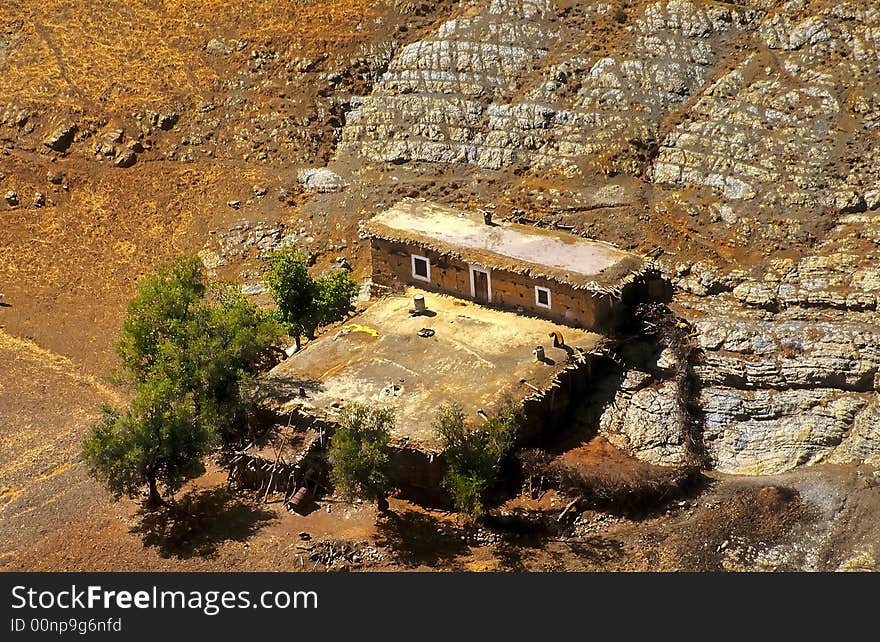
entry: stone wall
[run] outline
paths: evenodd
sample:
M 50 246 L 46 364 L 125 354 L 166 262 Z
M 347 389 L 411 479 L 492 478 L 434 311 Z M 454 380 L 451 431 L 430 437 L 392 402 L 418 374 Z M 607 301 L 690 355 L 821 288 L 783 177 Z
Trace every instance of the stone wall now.
M 560 372 L 546 389 L 528 396 L 521 401 L 524 417 L 517 439 L 517 447 L 525 447 L 541 443 L 569 425 L 572 415 L 586 396 L 595 372 L 602 373 L 602 365 L 606 357 L 595 354 L 581 354 L 573 359 L 569 366 Z M 404 498 L 431 505 L 451 506 L 450 500 L 442 486 L 447 464 L 443 453 L 425 451 L 410 445 L 394 445 L 392 458 L 394 471 L 394 480 Z
M 392 456 L 393 479 L 401 497 L 413 501 L 429 505 L 446 506 L 451 506 L 450 498 L 442 487 L 442 481 L 446 471 L 446 462 L 444 456 L 440 453 L 428 452 L 413 447 L 401 445 L 393 445 Z
M 573 413 L 590 393 L 590 385 L 594 377 L 594 372 L 599 375 L 607 362 L 606 357 L 592 353 L 582 354 L 574 357 L 572 363 L 555 377 L 550 386 L 542 392 L 537 392 L 523 400 L 524 424 L 521 428 L 518 445 L 527 446 L 541 443 L 555 434 L 557 430 L 570 426 Z
M 491 277 L 492 305 L 513 310 L 521 306 L 525 312 L 577 327 L 601 329 L 616 327 L 622 316 L 624 306 L 611 296 L 601 295 L 544 279 L 533 278 L 509 272 L 489 269 Z M 392 287 L 402 284 L 412 285 L 430 291 L 436 291 L 471 300 L 471 286 L 469 265 L 461 261 L 420 248 L 378 239 L 371 239 L 373 283 Z M 430 262 L 430 283 L 412 277 L 411 258 L 413 254 L 427 257 Z M 548 288 L 551 293 L 551 309 L 537 306 L 535 296 L 535 286 Z

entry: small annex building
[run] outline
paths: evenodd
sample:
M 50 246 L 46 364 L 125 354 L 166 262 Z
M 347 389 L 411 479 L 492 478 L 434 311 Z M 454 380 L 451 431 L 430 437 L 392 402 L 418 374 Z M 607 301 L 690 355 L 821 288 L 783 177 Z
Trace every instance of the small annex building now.
M 392 288 L 409 285 L 470 300 L 480 304 L 531 314 L 571 326 L 589 329 L 614 329 L 622 319 L 630 291 L 646 284 L 647 266 L 643 258 L 603 242 L 582 238 L 564 230 L 548 229 L 508 222 L 494 222 L 488 213 L 468 212 L 422 200 L 406 199 L 361 225 L 361 236 L 370 240 L 373 283 Z

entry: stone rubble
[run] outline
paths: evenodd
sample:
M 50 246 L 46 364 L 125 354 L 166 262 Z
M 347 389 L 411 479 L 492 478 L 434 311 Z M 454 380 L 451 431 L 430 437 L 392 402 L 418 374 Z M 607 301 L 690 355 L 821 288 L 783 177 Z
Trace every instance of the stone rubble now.
M 212 270 L 247 257 L 252 250 L 262 253 L 271 251 L 284 241 L 283 235 L 284 227 L 281 223 L 262 221 L 253 224 L 247 221 L 241 221 L 225 230 L 211 230 L 211 238 L 198 254 L 207 268 Z M 255 294 L 260 293 L 254 290 L 246 294 Z
M 347 182 L 335 172 L 327 168 L 312 168 L 300 171 L 297 176 L 298 180 L 306 190 L 322 193 L 326 193 L 339 191 L 347 186 Z

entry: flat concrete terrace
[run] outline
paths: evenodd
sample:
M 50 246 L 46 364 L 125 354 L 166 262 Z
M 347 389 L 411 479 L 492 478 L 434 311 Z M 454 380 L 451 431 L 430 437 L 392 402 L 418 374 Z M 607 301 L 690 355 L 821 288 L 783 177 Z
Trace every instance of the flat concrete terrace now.
M 455 298 L 410 288 L 406 294 L 379 299 L 338 331 L 324 335 L 270 371 L 265 388 L 272 403 L 284 412 L 297 406 L 331 416 L 336 408 L 351 402 L 393 406 L 398 416 L 395 439 L 409 438 L 411 444 L 425 450 L 439 450 L 439 441 L 431 427 L 438 405 L 457 401 L 476 422 L 478 409 L 491 415 L 506 392 L 519 400 L 536 392 L 521 380 L 543 391 L 567 365 L 568 350 L 553 347 L 549 332 L 560 331 L 570 349 L 594 350 L 603 337 L 592 333 L 555 324 L 551 321 L 495 310 Z M 413 295 L 423 293 L 431 316 L 410 316 Z M 531 350 L 543 344 L 547 361 L 537 362 Z M 433 336 L 423 338 L 417 334 L 422 327 L 434 330 Z M 306 390 L 306 398 L 299 397 L 300 386 Z
M 583 238 L 564 231 L 545 229 L 509 222 L 494 222 L 488 226 L 481 215 L 417 199 L 405 199 L 366 222 L 362 230 L 368 235 L 391 240 L 413 243 L 444 253 L 455 255 L 468 262 L 544 277 L 578 287 L 587 287 L 592 284 L 614 287 L 619 280 L 644 268 L 644 259 L 604 242 Z

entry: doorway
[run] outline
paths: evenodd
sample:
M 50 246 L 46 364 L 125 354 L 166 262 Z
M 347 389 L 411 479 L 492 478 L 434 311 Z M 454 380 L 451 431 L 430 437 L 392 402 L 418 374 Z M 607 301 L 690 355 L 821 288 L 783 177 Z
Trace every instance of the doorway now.
M 471 294 L 474 301 L 480 303 L 491 303 L 492 299 L 491 281 L 490 270 L 474 265 L 470 266 L 471 288 Z

